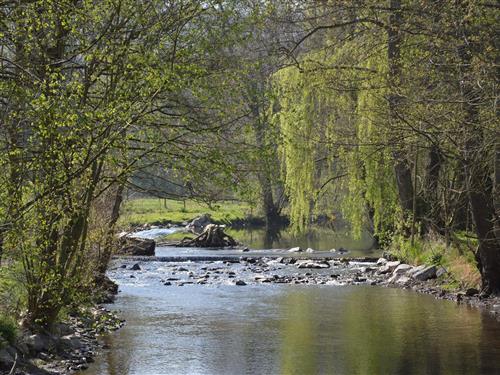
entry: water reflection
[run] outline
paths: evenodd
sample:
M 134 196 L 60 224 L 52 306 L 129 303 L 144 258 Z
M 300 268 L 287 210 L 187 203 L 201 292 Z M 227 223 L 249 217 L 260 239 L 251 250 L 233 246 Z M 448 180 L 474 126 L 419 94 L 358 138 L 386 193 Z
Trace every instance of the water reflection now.
M 360 239 L 353 239 L 346 229 L 338 229 L 334 230 L 326 228 L 314 228 L 302 234 L 295 234 L 288 228 L 278 228 L 271 227 L 267 228 L 237 229 L 239 230 L 229 229 L 228 231 L 234 238 L 253 249 L 287 249 L 291 247 L 300 246 L 305 249 L 309 247 L 318 250 L 329 250 L 333 248 L 338 249 L 342 247 L 354 252 L 366 254 L 368 250 L 372 249 L 374 242 L 372 236 L 367 232 L 363 232 Z
M 216 287 L 188 286 L 180 288 L 152 287 L 125 287 L 115 306 L 128 321 L 126 327 L 106 339 L 113 348 L 98 359 L 87 374 L 144 374 L 407 374 L 491 374 L 500 372 L 500 324 L 477 311 L 406 291 L 373 287 L 320 287 L 278 286 Z

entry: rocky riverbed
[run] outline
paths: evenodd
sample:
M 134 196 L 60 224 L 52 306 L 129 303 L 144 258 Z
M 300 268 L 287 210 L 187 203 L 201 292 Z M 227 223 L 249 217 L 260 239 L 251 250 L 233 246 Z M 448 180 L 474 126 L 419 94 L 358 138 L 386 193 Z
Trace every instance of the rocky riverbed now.
M 109 273 L 110 277 L 123 283 L 128 279 L 134 283 L 140 283 L 145 279 L 153 278 L 155 282 L 163 284 L 166 288 L 179 287 L 187 285 L 201 285 L 205 286 L 232 285 L 239 287 L 255 284 L 288 284 L 341 286 L 366 284 L 415 290 L 422 293 L 431 294 L 438 298 L 451 300 L 480 307 L 486 310 L 500 319 L 500 299 L 483 297 L 475 288 L 457 292 L 446 291 L 449 276 L 443 267 L 435 266 L 414 266 L 382 258 L 378 259 L 366 258 L 324 258 L 316 257 L 308 259 L 303 257 L 250 257 L 242 256 L 223 258 L 219 260 L 171 261 L 167 258 L 163 258 L 160 267 L 154 259 L 138 258 L 116 259 Z
M 42 333 L 34 333 L 26 330 L 21 333 L 15 344 L 3 346 L 0 350 L 0 374 L 33 375 L 56 375 L 71 374 L 87 368 L 89 363 L 92 363 L 97 352 L 104 348 L 98 339 L 99 335 L 116 330 L 123 326 L 124 321 L 105 308 L 96 306 L 83 309 L 78 315 L 70 315 L 50 332 Z

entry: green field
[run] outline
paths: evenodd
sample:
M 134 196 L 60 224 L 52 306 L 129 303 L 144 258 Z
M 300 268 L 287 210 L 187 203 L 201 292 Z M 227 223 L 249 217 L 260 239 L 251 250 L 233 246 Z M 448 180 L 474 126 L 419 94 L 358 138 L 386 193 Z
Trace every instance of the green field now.
M 206 204 L 191 200 L 181 201 L 168 199 L 148 198 L 140 198 L 131 200 L 124 202 L 119 223 L 121 227 L 127 227 L 145 224 L 164 224 L 171 223 L 180 224 L 204 213 L 209 213 L 212 217 L 213 221 L 224 223 L 228 223 L 239 220 L 243 220 L 252 214 L 252 208 L 247 203 L 239 202 L 221 202 L 213 204 L 211 208 Z

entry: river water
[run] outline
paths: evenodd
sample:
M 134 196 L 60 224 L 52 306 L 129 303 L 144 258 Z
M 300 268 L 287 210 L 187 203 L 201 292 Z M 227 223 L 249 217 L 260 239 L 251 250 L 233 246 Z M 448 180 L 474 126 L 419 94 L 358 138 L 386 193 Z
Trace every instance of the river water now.
M 128 322 L 122 329 L 102 339 L 112 348 L 104 351 L 84 374 L 91 375 L 232 374 L 434 374 L 500 374 L 500 324 L 490 316 L 470 308 L 409 291 L 372 286 L 304 285 L 249 283 L 245 286 L 237 286 L 226 281 L 207 285 L 164 286 L 163 282 L 167 275 L 177 276 L 168 262 L 143 262 L 141 270 L 134 273 L 127 268 L 119 268 L 123 261 L 115 260 L 109 274 L 121 287 L 115 304 L 109 306 Z M 200 265 L 187 262 L 182 264 L 196 272 Z M 173 249 L 159 248 L 156 254 L 172 254 Z M 362 254 L 361 244 L 355 254 Z

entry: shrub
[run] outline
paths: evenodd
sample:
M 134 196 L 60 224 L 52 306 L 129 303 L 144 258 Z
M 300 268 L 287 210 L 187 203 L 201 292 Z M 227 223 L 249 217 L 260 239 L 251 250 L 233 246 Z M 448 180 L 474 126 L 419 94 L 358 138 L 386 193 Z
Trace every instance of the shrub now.
M 0 315 L 0 338 L 10 343 L 13 343 L 16 337 L 17 332 L 17 328 L 16 324 L 14 320 L 6 316 Z

